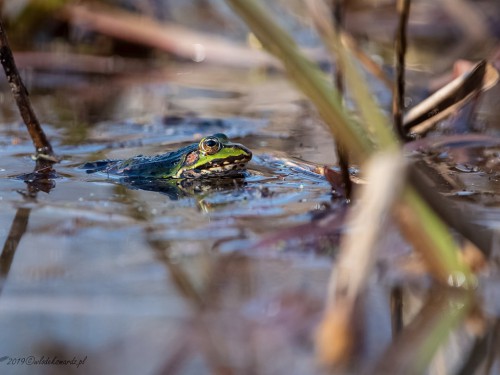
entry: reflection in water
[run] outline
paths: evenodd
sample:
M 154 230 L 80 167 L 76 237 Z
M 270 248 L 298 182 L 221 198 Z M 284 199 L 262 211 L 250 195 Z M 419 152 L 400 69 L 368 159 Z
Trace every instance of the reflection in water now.
M 245 185 L 245 178 L 188 179 L 171 179 L 159 180 L 124 178 L 117 181 L 130 189 L 137 189 L 156 192 L 166 195 L 172 200 L 177 200 L 185 197 L 196 196 L 203 196 L 203 194 L 225 191 L 239 188 Z
M 485 333 L 477 337 L 468 356 L 465 360 L 459 371 L 455 372 L 458 375 L 476 374 L 483 366 L 483 374 L 492 374 L 493 368 L 496 358 L 499 354 L 498 349 L 500 346 L 500 321 L 497 317 L 493 322 L 488 323 L 489 327 L 486 327 Z
M 2 279 L 2 286 L 3 286 L 10 270 L 11 265 L 20 240 L 26 231 L 31 210 L 30 208 L 19 208 L 16 213 L 6 240 L 4 244 L 0 258 L 0 272 Z
M 38 192 L 41 191 L 45 193 L 49 193 L 56 186 L 55 179 L 59 177 L 57 173 L 51 165 L 40 168 L 37 162 L 37 166 L 32 173 L 24 174 L 15 177 L 24 181 L 27 185 L 27 194 L 30 198 L 35 199 Z
M 191 355 L 195 354 L 195 349 L 199 349 L 204 354 L 206 362 L 212 373 L 216 374 L 223 373 L 232 374 L 230 358 L 228 356 L 228 349 L 223 336 L 214 334 L 212 325 L 206 313 L 209 308 L 212 301 L 206 298 L 205 293 L 196 289 L 186 271 L 185 273 L 179 264 L 173 263 L 168 254 L 168 243 L 161 241 L 152 241 L 148 242 L 154 250 L 157 258 L 161 263 L 165 265 L 169 272 L 170 278 L 177 290 L 191 306 L 192 315 L 190 319 L 193 328 L 184 332 L 184 334 L 195 334 L 199 339 L 199 348 L 193 348 L 189 351 Z M 179 357 L 170 357 L 162 366 L 163 370 L 170 369 L 173 367 L 172 363 L 179 363 Z M 182 360 L 191 360 L 187 355 L 181 355 Z M 184 342 L 187 340 L 181 337 L 180 342 Z
M 435 288 L 430 292 L 417 316 L 396 336 L 393 342 L 386 350 L 384 355 L 378 359 L 377 364 L 369 373 L 374 374 L 416 374 L 424 371 L 429 365 L 436 352 L 443 342 L 449 339 L 449 332 L 460 325 L 474 305 L 473 292 L 459 290 Z M 451 363 L 447 365 L 448 371 L 452 367 Z M 421 355 L 413 355 L 417 352 Z
M 30 215 L 32 209 L 20 207 L 17 211 L 12 223 L 0 256 L 0 275 L 1 277 L 0 294 L 9 273 L 14 256 L 18 246 L 27 228 Z M 27 188 L 26 192 L 19 192 L 28 200 L 35 201 L 38 191 L 49 193 L 51 189 L 55 187 L 55 183 L 53 180 L 56 174 L 55 170 L 52 167 L 52 162 L 49 166 L 41 167 L 38 162 L 34 172 L 18 177 L 23 179 L 27 183 Z
M 393 337 L 396 337 L 401 331 L 403 327 L 403 291 L 401 286 L 394 286 L 391 291 L 391 296 L 390 294 L 391 302 L 390 300 L 391 305 L 391 309 L 392 331 Z

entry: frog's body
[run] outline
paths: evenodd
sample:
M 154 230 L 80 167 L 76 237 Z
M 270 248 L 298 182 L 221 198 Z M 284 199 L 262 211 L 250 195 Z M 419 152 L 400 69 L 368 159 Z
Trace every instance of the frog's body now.
M 240 144 L 229 142 L 226 135 L 219 133 L 202 139 L 199 143 L 192 144 L 170 153 L 150 157 L 141 155 L 125 160 L 104 160 L 87 163 L 82 167 L 89 173 L 101 172 L 120 177 L 136 178 L 177 179 L 230 176 L 240 174 L 246 168 L 246 164 L 251 160 L 252 154 L 247 148 Z

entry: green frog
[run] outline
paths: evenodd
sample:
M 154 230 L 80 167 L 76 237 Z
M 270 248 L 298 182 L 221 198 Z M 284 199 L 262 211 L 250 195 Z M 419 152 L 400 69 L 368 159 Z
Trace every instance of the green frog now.
M 124 160 L 103 160 L 87 163 L 82 166 L 89 173 L 100 172 L 115 176 L 136 179 L 193 179 L 232 176 L 238 176 L 246 169 L 246 165 L 252 158 L 252 152 L 243 145 L 230 142 L 225 134 L 218 133 L 204 138 L 198 143 L 191 144 L 176 151 L 155 156 L 146 156 L 140 155 Z

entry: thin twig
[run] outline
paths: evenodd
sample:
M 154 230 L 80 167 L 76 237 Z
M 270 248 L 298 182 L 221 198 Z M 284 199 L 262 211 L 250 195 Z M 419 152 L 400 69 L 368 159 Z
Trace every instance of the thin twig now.
M 7 35 L 0 19 L 0 61 L 4 70 L 12 92 L 22 118 L 27 128 L 36 150 L 36 154 L 37 160 L 42 160 L 50 162 L 57 162 L 51 145 L 44 132 L 35 114 L 30 101 L 28 92 L 24 85 L 19 73 L 11 50 L 9 46 Z M 41 162 L 39 167 L 47 167 L 46 163 Z
M 405 84 L 405 57 L 407 46 L 407 27 L 410 9 L 410 0 L 398 0 L 397 4 L 399 16 L 399 22 L 397 30 L 395 46 L 396 64 L 396 75 L 395 86 L 393 92 L 393 100 L 392 105 L 394 125 L 396 131 L 402 140 L 407 140 L 408 136 L 403 127 L 403 114 L 404 106 Z
M 350 179 L 349 168 L 349 160 L 348 153 L 345 147 L 344 147 L 337 138 L 335 141 L 337 156 L 342 176 L 346 197 L 349 201 L 351 197 L 352 191 L 352 183 Z M 343 0 L 332 0 L 331 8 L 332 10 L 332 17 L 334 21 L 335 36 L 340 38 L 341 32 L 343 28 L 343 10 L 344 4 Z M 334 77 L 334 81 L 337 89 L 340 95 L 344 96 L 344 88 L 343 71 L 340 60 L 338 58 L 335 65 Z

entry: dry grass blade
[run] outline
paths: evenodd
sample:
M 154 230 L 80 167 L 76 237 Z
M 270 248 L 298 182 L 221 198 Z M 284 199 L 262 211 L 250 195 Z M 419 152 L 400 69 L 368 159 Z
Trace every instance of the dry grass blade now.
M 398 151 L 388 153 L 375 154 L 366 167 L 368 185 L 363 186 L 358 197 L 356 206 L 348 213 L 347 220 L 348 232 L 342 242 L 340 256 L 338 260 L 334 288 L 330 287 L 330 299 L 334 299 L 334 295 L 343 295 L 351 299 L 355 298 L 365 286 L 376 257 L 373 249 L 380 235 L 383 231 L 383 226 L 393 204 L 399 197 L 399 193 L 403 185 L 405 160 Z
M 346 328 L 353 326 L 357 300 L 365 289 L 376 259 L 375 249 L 380 233 L 383 233 L 383 227 L 392 207 L 394 200 L 398 198 L 398 192 L 403 187 L 404 165 L 404 159 L 396 152 L 380 154 L 375 154 L 367 166 L 367 179 L 370 184 L 362 187 L 355 207 L 348 213 L 347 224 L 350 229 L 343 239 L 337 266 L 333 268 L 330 280 L 327 304 L 327 311 L 318 331 L 316 342 L 319 362 L 328 367 L 338 365 L 352 355 L 351 351 L 353 347 L 352 329 Z

